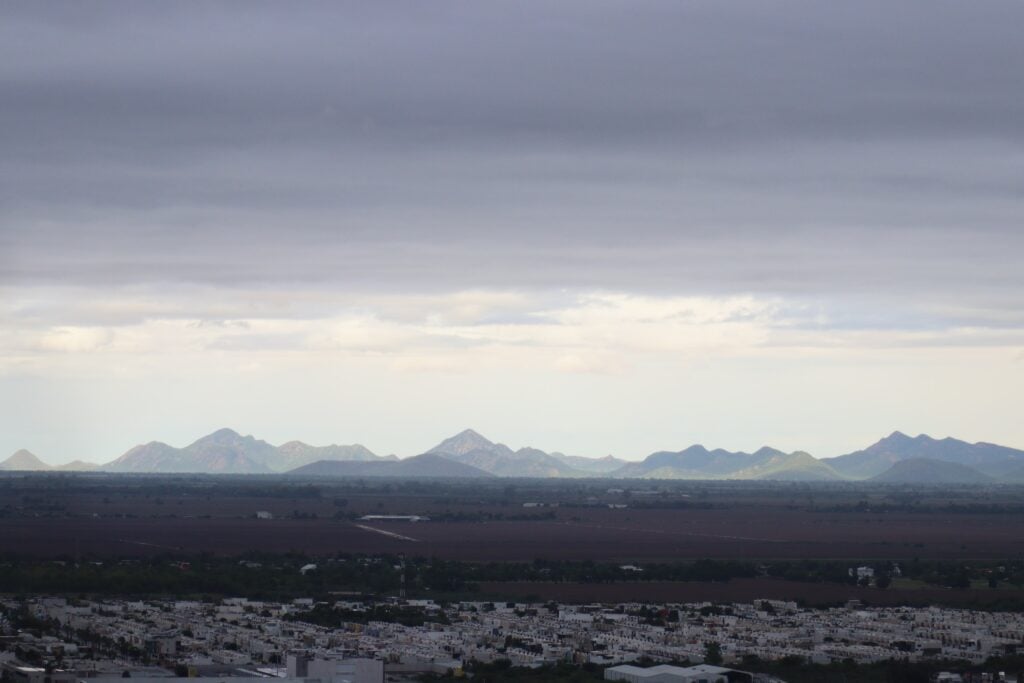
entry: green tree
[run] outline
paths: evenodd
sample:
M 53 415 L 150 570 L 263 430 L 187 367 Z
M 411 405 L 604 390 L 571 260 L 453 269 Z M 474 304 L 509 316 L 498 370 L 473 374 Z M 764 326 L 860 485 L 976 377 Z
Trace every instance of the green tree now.
M 720 643 L 713 641 L 708 641 L 705 643 L 704 658 L 704 662 L 711 665 L 719 665 L 723 662 L 723 658 Z

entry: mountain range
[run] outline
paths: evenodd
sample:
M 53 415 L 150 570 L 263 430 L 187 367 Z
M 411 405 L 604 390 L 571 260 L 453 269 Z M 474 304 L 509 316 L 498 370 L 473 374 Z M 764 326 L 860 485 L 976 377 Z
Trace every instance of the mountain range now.
M 360 444 L 316 447 L 297 441 L 291 441 L 277 447 L 251 436 L 244 436 L 230 429 L 221 429 L 180 449 L 161 442 L 152 442 L 135 447 L 113 461 L 102 466 L 101 470 L 114 472 L 207 473 L 281 473 L 318 461 L 345 461 L 372 462 L 394 460 L 394 456 L 384 457 L 378 456 Z
M 506 445 L 493 443 L 473 430 L 466 430 L 445 440 L 426 452 L 439 455 L 456 462 L 473 467 L 496 476 L 538 478 L 587 476 L 585 472 L 554 456 L 537 449 L 527 447 L 514 451 Z
M 58 466 L 50 466 L 28 450 L 22 449 L 17 451 L 5 460 L 0 463 L 0 471 L 89 471 L 99 469 L 98 465 L 77 460 Z
M 934 439 L 926 435 L 911 437 L 897 431 L 866 449 L 822 461 L 847 478 L 859 479 L 877 476 L 899 462 L 914 458 L 922 458 L 936 461 L 957 463 L 974 469 L 990 477 L 1002 477 L 1024 467 L 1024 451 L 988 443 L 971 444 L 952 438 Z
M 94 470 L 113 472 L 266 474 L 283 473 L 305 476 L 463 477 L 694 479 L 813 481 L 850 481 L 869 480 L 884 483 L 1024 483 L 1024 451 L 983 442 L 974 444 L 950 438 L 934 439 L 926 435 L 911 437 L 897 431 L 862 450 L 836 457 L 819 459 L 803 451 L 788 453 L 766 446 L 752 453 L 727 451 L 696 445 L 677 451 L 657 451 L 641 461 L 627 461 L 612 457 L 588 458 L 526 447 L 515 450 L 467 428 L 415 457 L 379 456 L 360 444 L 313 446 L 294 440 L 279 446 L 223 428 L 180 449 L 158 441 L 139 445 L 104 465 L 76 462 L 53 468 L 24 449 L 0 463 L 0 470 Z

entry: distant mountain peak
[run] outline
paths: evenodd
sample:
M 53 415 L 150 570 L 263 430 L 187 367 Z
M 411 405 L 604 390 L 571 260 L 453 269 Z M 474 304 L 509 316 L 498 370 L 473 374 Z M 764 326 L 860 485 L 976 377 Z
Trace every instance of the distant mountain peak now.
M 467 428 L 460 432 L 452 438 L 463 439 L 471 439 L 493 445 L 493 443 L 476 431 L 470 428 Z
M 475 450 L 492 451 L 499 446 L 472 429 L 466 429 L 443 441 L 428 452 L 461 455 Z
M 937 441 L 927 434 L 919 434 L 913 437 L 903 432 L 896 430 L 886 437 L 881 439 L 879 443 L 888 444 L 906 444 L 928 442 Z M 946 441 L 951 440 L 947 437 Z
M 222 428 L 202 437 L 193 442 L 190 447 L 205 448 L 252 449 L 274 449 L 271 445 L 251 435 L 243 435 L 231 428 Z
M 20 449 L 8 458 L 0 463 L 0 470 L 14 470 L 35 471 L 52 469 L 48 465 L 31 452 L 25 449 Z
M 225 427 L 219 429 L 208 435 L 205 439 L 214 440 L 233 440 L 243 438 L 241 434 L 230 428 Z
M 224 427 L 202 437 L 192 443 L 192 446 L 233 446 L 243 442 L 252 441 L 256 441 L 252 436 L 244 436 L 232 429 Z

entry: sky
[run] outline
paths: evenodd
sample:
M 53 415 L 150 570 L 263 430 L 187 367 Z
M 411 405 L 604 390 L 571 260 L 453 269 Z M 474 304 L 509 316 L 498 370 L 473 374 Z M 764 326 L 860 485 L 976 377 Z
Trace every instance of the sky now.
M 381 454 L 415 455 L 467 426 L 510 446 L 633 459 L 694 444 L 748 451 L 766 445 L 828 457 L 859 449 L 896 430 L 1024 447 L 1024 40 L 1024 2 L 911 0 L 897 2 L 687 1 L 186 3 L 14 2 L 0 6 L 0 457 L 24 447 L 51 463 L 110 460 L 137 444 L 158 439 L 180 447 L 222 426 L 274 442 L 361 443 Z

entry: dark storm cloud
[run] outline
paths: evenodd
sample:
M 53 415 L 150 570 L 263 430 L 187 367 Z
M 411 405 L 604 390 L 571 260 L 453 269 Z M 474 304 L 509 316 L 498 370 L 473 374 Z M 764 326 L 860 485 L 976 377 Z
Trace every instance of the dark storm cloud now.
M 1024 42 L 1019 39 L 1024 6 L 1015 2 L 794 3 L 588 3 L 187 3 L 5 3 L 0 33 L 0 284 L 180 282 L 225 284 L 311 282 L 367 288 L 612 287 L 673 291 L 897 292 L 928 297 L 974 298 L 998 309 L 1016 308 L 1024 280 L 1017 262 L 1024 251 Z

